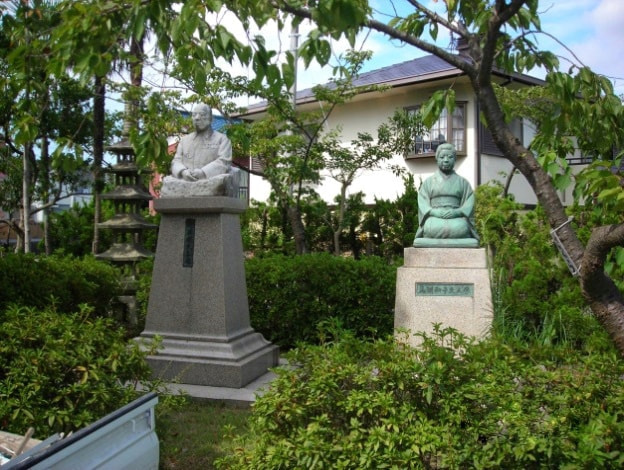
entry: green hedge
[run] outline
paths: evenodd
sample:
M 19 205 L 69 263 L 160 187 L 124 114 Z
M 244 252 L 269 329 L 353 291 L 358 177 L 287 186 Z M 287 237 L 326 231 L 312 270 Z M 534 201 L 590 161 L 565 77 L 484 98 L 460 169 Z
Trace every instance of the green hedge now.
M 299 341 L 314 342 L 318 340 L 317 324 L 329 318 L 337 318 L 344 327 L 353 331 L 360 336 L 384 335 L 392 332 L 396 277 L 396 267 L 377 257 L 370 257 L 358 260 L 333 256 L 328 254 L 311 254 L 292 257 L 277 255 L 249 259 L 246 263 L 246 272 L 251 324 L 269 340 L 285 348 L 293 347 Z
M 234 444 L 229 455 L 218 462 L 218 469 L 336 468 L 344 469 L 411 468 L 487 469 L 568 468 L 604 469 L 624 466 L 624 365 L 603 336 L 589 342 L 587 351 L 552 347 L 533 348 L 518 344 L 514 346 L 492 339 L 474 345 L 452 330 L 442 330 L 419 349 L 406 348 L 392 339 L 366 341 L 342 334 L 319 346 L 305 346 L 291 352 L 287 358 L 298 367 L 280 371 L 270 390 L 255 402 L 249 431 Z
M 0 345 L 0 429 L 23 434 L 30 427 L 35 427 L 36 438 L 43 439 L 56 432 L 66 432 L 79 429 L 122 406 L 138 396 L 136 391 L 127 384 L 138 382 L 149 383 L 150 371 L 144 359 L 147 353 L 140 351 L 137 345 L 127 343 L 124 331 L 115 327 L 111 319 L 93 318 L 87 308 L 77 313 L 59 313 L 51 309 L 38 310 L 33 308 L 12 306 L 8 308 L 0 319 L 0 330 L 2 334 Z
M 0 257 L 0 284 L 2 288 L 0 299 L 0 313 L 11 304 L 42 309 L 53 305 L 60 312 L 77 312 L 81 304 L 89 304 L 95 314 L 102 316 L 108 313 L 112 301 L 119 292 L 119 272 L 109 264 L 89 257 L 81 259 L 70 257 L 25 255 L 21 254 L 7 254 Z

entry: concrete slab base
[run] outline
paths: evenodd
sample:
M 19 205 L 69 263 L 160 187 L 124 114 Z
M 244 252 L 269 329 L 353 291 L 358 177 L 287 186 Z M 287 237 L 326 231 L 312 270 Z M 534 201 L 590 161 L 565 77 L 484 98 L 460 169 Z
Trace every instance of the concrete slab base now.
M 264 374 L 278 363 L 278 348 L 265 340 L 261 334 L 253 330 L 250 325 L 239 214 L 245 210 L 246 203 L 238 198 L 216 197 L 164 198 L 155 201 L 155 208 L 161 215 L 161 219 L 145 328 L 137 341 L 148 342 L 157 336 L 162 338 L 162 350 L 147 359 L 155 376 L 164 380 L 203 386 L 241 388 Z
M 253 381 L 241 388 L 234 389 L 227 387 L 208 386 L 176 383 L 167 383 L 165 386 L 170 393 L 177 394 L 184 394 L 195 400 L 201 400 L 222 402 L 230 405 L 244 407 L 249 406 L 255 402 L 257 397 L 262 396 L 270 387 L 271 383 L 276 377 L 276 373 L 272 371 L 268 371 Z M 286 366 L 286 361 L 280 361 L 280 366 Z
M 217 387 L 241 388 L 255 379 L 277 364 L 279 359 L 279 348 L 265 340 L 261 334 L 249 329 L 246 334 L 233 338 L 191 338 L 178 335 L 168 335 L 162 339 L 162 346 L 157 355 L 148 356 L 147 361 L 152 369 L 154 376 L 166 381 L 174 381 L 186 384 L 207 385 Z M 151 333 L 143 332 L 140 339 L 150 339 Z
M 404 254 L 404 265 L 397 270 L 395 313 L 395 329 L 408 329 L 411 333 L 408 338 L 408 343 L 417 347 L 421 339 L 413 334 L 419 332 L 432 333 L 434 323 L 439 323 L 446 327 L 452 327 L 468 336 L 483 337 L 489 333 L 493 317 L 489 274 L 485 249 L 479 248 L 406 248 Z M 397 337 L 403 338 L 403 334 L 397 333 Z

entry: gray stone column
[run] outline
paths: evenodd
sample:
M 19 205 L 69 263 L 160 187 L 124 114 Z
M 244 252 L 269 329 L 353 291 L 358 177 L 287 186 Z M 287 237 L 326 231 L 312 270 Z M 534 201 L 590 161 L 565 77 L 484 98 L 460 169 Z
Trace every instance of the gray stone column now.
M 418 332 L 432 333 L 434 323 L 441 323 L 443 327 L 451 327 L 468 336 L 483 337 L 489 333 L 493 317 L 490 282 L 485 249 L 481 248 L 405 248 L 404 253 L 404 265 L 397 270 L 395 313 L 395 328 L 408 329 L 411 333 L 407 342 L 416 347 L 420 342 L 420 338 L 412 335 Z
M 254 331 L 250 325 L 239 215 L 247 207 L 244 201 L 231 197 L 212 196 L 184 198 L 163 198 L 155 201 L 155 208 L 161 215 L 161 219 L 145 329 L 138 340 L 152 339 L 157 335 L 163 338 L 163 350 L 147 359 L 155 375 L 169 381 L 200 385 L 240 388 L 262 375 L 278 363 L 278 348 L 265 340 L 261 334 Z

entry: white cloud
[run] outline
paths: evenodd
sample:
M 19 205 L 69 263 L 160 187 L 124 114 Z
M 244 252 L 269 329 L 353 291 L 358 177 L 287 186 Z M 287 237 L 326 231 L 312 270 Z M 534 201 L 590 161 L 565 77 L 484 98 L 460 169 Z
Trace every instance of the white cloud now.
M 592 12 L 589 18 L 593 31 L 593 36 L 590 41 L 580 45 L 579 52 L 599 71 L 607 74 L 612 73 L 624 79 L 624 67 L 622 59 L 621 48 L 624 43 L 624 3 L 620 0 L 602 0 Z
M 550 7 L 544 4 L 543 21 L 543 30 L 555 36 L 567 46 L 578 58 L 583 65 L 589 66 L 595 71 L 611 77 L 615 84 L 617 93 L 624 93 L 624 63 L 621 59 L 621 46 L 624 42 L 624 2 L 620 0 L 575 0 L 554 2 Z M 551 50 L 557 54 L 567 58 L 576 65 L 580 65 L 575 57 L 563 47 L 553 41 L 542 38 L 539 45 Z M 570 64 L 563 61 L 563 68 Z

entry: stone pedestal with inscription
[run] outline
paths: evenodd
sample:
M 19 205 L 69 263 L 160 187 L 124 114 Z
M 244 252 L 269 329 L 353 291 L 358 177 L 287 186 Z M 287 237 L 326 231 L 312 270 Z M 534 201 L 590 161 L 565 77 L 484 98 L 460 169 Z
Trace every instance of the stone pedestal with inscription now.
M 421 340 L 413 334 L 419 332 L 432 333 L 434 323 L 440 323 L 444 327 L 451 327 L 469 336 L 482 337 L 489 333 L 493 317 L 489 273 L 485 249 L 479 248 L 406 248 L 404 252 L 404 265 L 397 270 L 395 313 L 395 329 L 406 329 L 410 331 L 408 343 L 416 347 Z M 402 333 L 396 333 L 400 339 L 405 337 Z
M 155 208 L 161 215 L 161 219 L 145 328 L 138 341 L 152 340 L 156 336 L 162 337 L 162 349 L 155 355 L 147 357 L 155 376 L 165 380 L 189 384 L 236 388 L 241 388 L 265 373 L 268 368 L 278 365 L 278 348 L 265 340 L 261 334 L 253 330 L 250 325 L 239 216 L 246 208 L 246 203 L 236 198 L 213 196 L 209 197 L 162 198 L 155 201 Z

